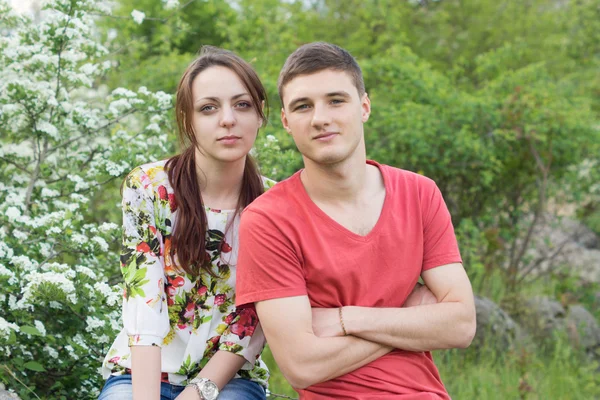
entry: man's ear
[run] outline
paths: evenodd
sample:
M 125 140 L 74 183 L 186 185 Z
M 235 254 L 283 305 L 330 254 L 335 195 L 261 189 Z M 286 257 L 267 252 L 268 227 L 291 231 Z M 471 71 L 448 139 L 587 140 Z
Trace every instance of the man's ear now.
M 281 111 L 281 118 L 282 124 L 285 130 L 286 130 L 288 134 L 291 134 L 291 130 L 289 126 L 286 114 L 284 109 L 282 106 Z
M 370 100 L 367 93 L 365 92 L 362 97 L 361 100 L 361 107 L 362 113 L 361 118 L 363 123 L 365 123 L 368 121 L 371 111 L 371 105 Z

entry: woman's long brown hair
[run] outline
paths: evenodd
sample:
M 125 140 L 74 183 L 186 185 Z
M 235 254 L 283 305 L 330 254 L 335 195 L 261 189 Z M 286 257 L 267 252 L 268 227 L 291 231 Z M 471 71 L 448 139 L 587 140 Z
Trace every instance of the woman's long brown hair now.
M 200 73 L 210 67 L 217 66 L 229 68 L 239 77 L 252 98 L 252 105 L 264 124 L 268 121 L 262 107 L 268 110 L 266 90 L 251 65 L 232 52 L 210 46 L 203 46 L 199 57 L 192 62 L 184 72 L 177 89 L 175 108 L 179 139 L 183 149 L 181 153 L 169 159 L 166 164 L 166 168 L 170 183 L 174 190 L 177 213 L 177 222 L 172 232 L 170 255 L 175 267 L 195 277 L 203 270 L 212 275 L 210 259 L 206 252 L 207 219 L 197 175 L 195 159 L 197 144 L 192 122 L 194 109 L 193 108 L 192 83 Z M 251 156 L 247 154 L 236 214 L 264 192 L 264 188 L 258 168 Z

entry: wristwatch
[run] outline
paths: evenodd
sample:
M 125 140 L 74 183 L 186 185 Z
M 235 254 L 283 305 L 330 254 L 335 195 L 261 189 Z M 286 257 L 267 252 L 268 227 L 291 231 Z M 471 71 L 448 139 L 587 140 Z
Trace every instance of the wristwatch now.
M 188 386 L 194 387 L 198 394 L 201 400 L 216 400 L 219 394 L 219 390 L 217 386 L 214 382 L 207 378 L 201 378 L 197 377 L 189 381 Z

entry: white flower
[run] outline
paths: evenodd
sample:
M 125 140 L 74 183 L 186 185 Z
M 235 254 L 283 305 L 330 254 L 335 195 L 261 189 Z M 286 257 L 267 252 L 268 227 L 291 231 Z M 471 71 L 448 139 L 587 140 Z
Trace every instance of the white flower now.
M 19 326 L 13 323 L 10 323 L 0 316 L 0 333 L 4 338 L 8 338 L 10 334 L 11 330 L 17 332 L 19 332 Z
M 11 294 L 10 293 L 8 300 L 9 309 L 13 310 L 17 310 L 17 301 L 16 297 Z
M 51 358 L 57 359 L 59 355 L 57 351 L 53 348 L 46 345 L 44 348 L 44 349 Z
M 141 12 L 137 10 L 133 10 L 131 13 L 131 15 L 133 19 L 137 24 L 141 24 L 144 21 L 145 17 L 145 13 Z
M 52 190 L 47 188 L 43 188 L 41 192 L 41 196 L 44 197 L 58 197 L 60 194 L 60 192 L 55 190 Z
M 98 318 L 92 316 L 88 316 L 86 320 L 86 322 L 87 326 L 85 331 L 90 332 L 95 329 L 105 327 L 106 321 L 104 321 Z
M 26 233 L 15 229 L 12 233 L 15 238 L 21 241 L 23 241 L 27 239 L 28 238 L 28 234 Z
M 162 0 L 164 4 L 164 8 L 168 10 L 176 8 L 179 6 L 179 0 Z
M 155 99 L 158 101 L 159 108 L 167 108 L 171 106 L 172 98 L 172 96 L 162 91 L 159 91 L 154 94 Z
M 57 128 L 53 125 L 46 121 L 39 121 L 37 124 L 37 130 L 41 132 L 43 132 L 47 134 L 51 137 L 55 139 L 58 139 L 58 132 Z
M 114 90 L 113 89 L 112 95 L 115 96 L 120 96 L 124 97 L 133 98 L 137 97 L 137 94 L 134 92 L 130 90 L 123 88 L 122 89 L 121 87 Z
M 68 351 L 70 358 L 71 358 L 75 360 L 79 359 L 79 357 L 75 352 L 75 351 L 71 345 L 64 346 L 66 347 L 64 348 Z
M 113 230 L 115 230 L 119 228 L 119 225 L 118 225 L 114 223 L 106 223 L 106 222 L 102 224 L 97 228 L 101 231 L 99 232 L 107 233 Z
M 98 337 L 95 337 L 96 341 L 97 342 L 102 344 L 107 343 L 109 343 L 110 340 L 108 336 L 104 334 Z
M 267 142 L 277 142 L 277 138 L 273 135 L 267 135 L 266 138 Z
M 76 271 L 89 277 L 93 279 L 96 279 L 97 275 L 89 268 L 84 266 L 79 265 L 75 267 Z
M 32 260 L 26 256 L 13 256 L 10 261 L 14 266 L 20 267 L 27 271 L 30 271 L 36 269 L 38 265 L 38 261 Z
M 50 301 L 49 304 L 50 307 L 54 309 L 61 309 L 64 307 L 58 302 L 54 301 Z
M 84 235 L 80 234 L 73 234 L 71 239 L 76 243 L 82 245 L 88 242 L 88 238 Z
M 86 63 L 80 67 L 80 71 L 86 75 L 92 75 L 96 73 L 98 69 L 98 65 L 93 64 L 89 63 Z
M 161 131 L 159 125 L 155 123 L 152 123 L 145 127 L 145 129 L 148 131 L 154 132 L 156 133 L 160 133 Z
M 20 210 L 16 207 L 12 206 L 13 207 L 10 207 L 6 210 L 5 215 L 8 217 L 9 221 L 14 222 L 17 218 L 21 216 L 21 214 Z
M 41 321 L 37 320 L 35 320 L 34 323 L 36 329 L 40 332 L 42 336 L 44 336 L 46 335 L 46 331 L 45 327 Z
M 13 284 L 17 283 L 18 281 L 14 272 L 6 268 L 4 265 L 0 264 L 0 276 L 5 276 L 9 277 L 8 283 L 12 285 Z
M 0 241 L 0 258 L 8 258 L 8 259 L 12 258 L 14 253 L 12 249 L 13 248 L 8 247 L 8 246 L 4 241 Z
M 110 248 L 109 247 L 107 243 L 103 238 L 96 236 L 91 239 L 98 244 L 102 251 L 106 251 Z

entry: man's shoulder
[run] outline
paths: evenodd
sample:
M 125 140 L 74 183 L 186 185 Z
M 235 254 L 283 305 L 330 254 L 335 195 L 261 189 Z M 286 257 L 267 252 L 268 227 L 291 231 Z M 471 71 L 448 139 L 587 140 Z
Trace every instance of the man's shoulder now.
M 383 164 L 380 164 L 380 168 L 389 182 L 394 185 L 402 184 L 405 190 L 408 185 L 408 189 L 414 189 L 418 191 L 436 186 L 435 181 L 432 179 L 419 173 Z
M 245 208 L 244 213 L 249 211 L 252 212 L 265 215 L 285 215 L 292 205 L 295 199 L 293 195 L 294 191 L 293 187 L 295 184 L 294 180 L 296 176 L 293 176 L 277 183 L 276 184 L 273 180 L 270 187 L 261 195 Z

